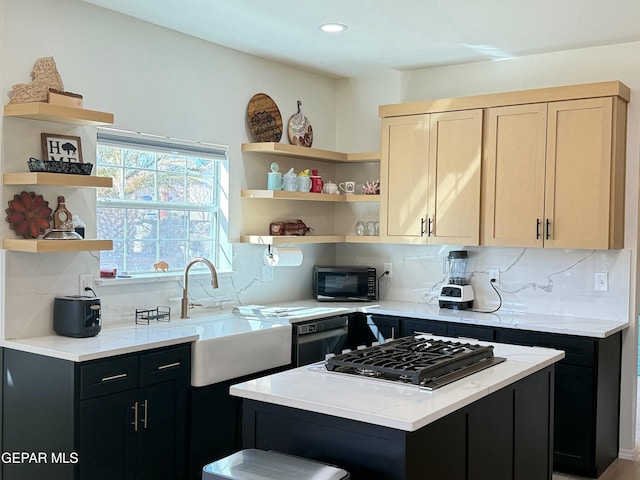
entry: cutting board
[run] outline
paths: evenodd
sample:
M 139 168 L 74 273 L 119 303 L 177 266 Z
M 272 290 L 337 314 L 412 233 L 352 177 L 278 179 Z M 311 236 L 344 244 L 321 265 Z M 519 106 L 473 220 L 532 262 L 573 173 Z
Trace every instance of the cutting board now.
M 274 101 L 267 95 L 263 93 L 258 93 L 250 99 L 247 109 L 247 113 L 249 128 L 255 139 L 260 142 L 279 142 L 282 136 L 283 130 L 283 124 L 280 112 Z

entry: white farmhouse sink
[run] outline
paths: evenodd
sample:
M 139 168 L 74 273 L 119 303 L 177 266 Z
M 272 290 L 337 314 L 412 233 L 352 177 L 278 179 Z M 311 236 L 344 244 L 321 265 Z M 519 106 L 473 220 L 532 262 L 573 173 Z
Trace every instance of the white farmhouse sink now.
M 287 321 L 279 320 L 269 321 L 243 318 L 229 314 L 230 315 L 217 315 L 206 317 L 200 317 L 172 322 L 175 327 L 193 329 L 200 337 L 192 344 L 192 365 L 191 382 L 192 386 L 200 387 L 289 364 L 291 360 L 291 345 L 292 337 L 291 326 Z M 166 328 L 172 328 L 169 323 Z

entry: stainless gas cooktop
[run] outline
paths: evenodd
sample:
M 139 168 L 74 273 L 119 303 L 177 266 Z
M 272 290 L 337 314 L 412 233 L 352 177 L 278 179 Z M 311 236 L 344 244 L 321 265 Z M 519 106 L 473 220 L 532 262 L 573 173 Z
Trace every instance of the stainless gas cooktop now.
M 340 354 L 327 359 L 325 368 L 329 371 L 416 385 L 429 390 L 438 388 L 474 373 L 505 361 L 504 358 L 493 356 L 493 346 L 476 345 L 449 339 L 417 337 L 412 336 L 389 341 L 383 344 Z

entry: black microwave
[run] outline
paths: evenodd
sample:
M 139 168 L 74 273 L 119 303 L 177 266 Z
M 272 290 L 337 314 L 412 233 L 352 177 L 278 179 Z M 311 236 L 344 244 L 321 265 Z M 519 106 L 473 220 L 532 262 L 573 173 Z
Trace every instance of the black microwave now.
M 316 301 L 372 301 L 377 299 L 377 289 L 376 268 L 365 266 L 327 266 L 315 265 L 313 271 L 313 295 Z

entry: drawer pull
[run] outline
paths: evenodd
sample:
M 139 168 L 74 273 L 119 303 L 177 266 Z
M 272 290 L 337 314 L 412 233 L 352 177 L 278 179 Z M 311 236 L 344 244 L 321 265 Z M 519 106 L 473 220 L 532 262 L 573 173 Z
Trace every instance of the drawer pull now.
M 121 373 L 123 374 L 119 374 L 107 377 L 103 377 L 101 380 L 101 382 L 105 382 L 125 378 L 129 375 L 126 373 Z
M 164 365 L 159 366 L 158 365 L 157 370 L 163 370 L 169 368 L 176 367 L 181 365 L 181 362 L 179 361 L 176 362 Z

